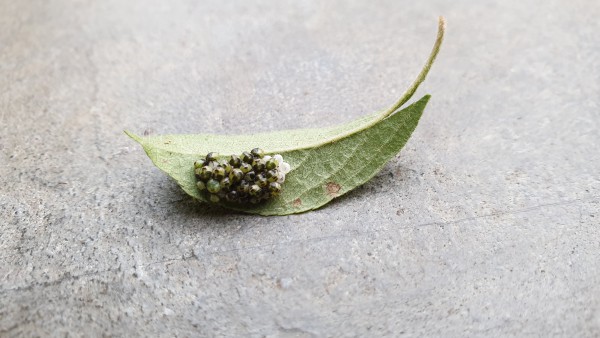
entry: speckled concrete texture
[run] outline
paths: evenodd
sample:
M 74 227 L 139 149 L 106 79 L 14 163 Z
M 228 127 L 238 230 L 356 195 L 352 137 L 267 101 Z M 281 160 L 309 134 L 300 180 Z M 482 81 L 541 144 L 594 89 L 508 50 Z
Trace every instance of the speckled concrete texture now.
M 298 337 L 433 336 L 456 337 L 532 336 L 599 337 L 600 329 L 600 4 L 596 1 L 219 1 L 134 1 L 0 0 L 0 336 L 219 336 Z M 122 133 L 125 128 L 143 134 L 211 132 L 236 133 L 338 124 L 385 107 L 396 99 L 418 73 L 432 45 L 439 14 L 446 16 L 449 29 L 439 59 L 415 98 L 430 92 L 433 96 L 417 130 L 403 151 L 371 182 L 317 211 L 287 217 L 257 217 L 201 207 L 152 165 L 140 147 Z

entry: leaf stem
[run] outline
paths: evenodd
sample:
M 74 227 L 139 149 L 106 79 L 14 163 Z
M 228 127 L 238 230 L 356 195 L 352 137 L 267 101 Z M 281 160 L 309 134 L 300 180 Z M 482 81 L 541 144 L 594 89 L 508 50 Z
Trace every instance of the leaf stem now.
M 446 22 L 443 16 L 438 17 L 438 30 L 436 39 L 431 52 L 423 68 L 411 85 L 403 94 L 401 98 L 392 106 L 379 114 L 374 116 L 369 122 L 352 129 L 316 144 L 303 147 L 298 149 L 304 149 L 311 148 L 322 145 L 335 142 L 356 133 L 369 128 L 386 118 L 397 110 L 411 98 L 421 84 L 425 79 L 435 60 L 438 54 L 443 41 L 446 27 Z M 286 151 L 290 149 L 281 149 L 280 151 Z
M 414 81 L 408 89 L 404 93 L 400 99 L 392 106 L 381 114 L 381 118 L 384 118 L 388 116 L 398 109 L 411 98 L 418 88 L 420 84 L 424 81 L 436 58 L 439 52 L 443 40 L 446 27 L 446 22 L 443 16 L 440 16 L 438 20 L 438 30 L 436 40 L 433 47 L 428 59 L 425 65 Z

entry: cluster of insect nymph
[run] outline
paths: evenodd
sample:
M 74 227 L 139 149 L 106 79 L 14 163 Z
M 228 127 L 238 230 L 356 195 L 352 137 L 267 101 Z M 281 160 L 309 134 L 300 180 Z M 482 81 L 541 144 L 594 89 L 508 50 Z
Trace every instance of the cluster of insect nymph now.
M 240 156 L 232 155 L 227 159 L 219 160 L 219 154 L 215 152 L 208 153 L 204 159 L 194 162 L 194 171 L 198 189 L 202 192 L 208 194 L 208 198 L 212 203 L 217 203 L 223 200 L 230 202 L 242 204 L 256 204 L 270 199 L 280 194 L 286 175 L 290 170 L 290 165 L 284 161 L 281 155 L 268 156 L 259 148 L 255 148 L 248 152 L 243 152 Z

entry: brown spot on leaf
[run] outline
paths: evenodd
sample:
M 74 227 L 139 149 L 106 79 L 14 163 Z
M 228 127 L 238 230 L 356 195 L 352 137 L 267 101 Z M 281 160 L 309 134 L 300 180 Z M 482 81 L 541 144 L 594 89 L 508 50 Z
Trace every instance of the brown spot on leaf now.
M 340 192 L 341 187 L 340 185 L 334 182 L 330 182 L 326 184 L 326 190 L 328 194 L 332 197 L 334 197 L 338 196 L 339 190 Z
M 296 198 L 298 199 L 295 199 L 292 203 L 294 207 L 300 207 L 302 204 L 302 202 L 300 198 Z

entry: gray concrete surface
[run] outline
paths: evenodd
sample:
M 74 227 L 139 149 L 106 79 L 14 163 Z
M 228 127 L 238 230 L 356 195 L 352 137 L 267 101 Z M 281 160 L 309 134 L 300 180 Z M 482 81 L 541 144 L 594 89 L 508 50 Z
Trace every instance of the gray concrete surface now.
M 257 1 L 0 1 L 0 336 L 265 336 L 269 337 L 384 336 L 529 336 L 600 337 L 600 38 L 600 3 L 593 1 L 341 1 L 337 2 Z M 434 95 L 418 129 L 405 148 L 372 182 L 318 211 L 287 217 L 257 217 L 202 208 L 152 165 L 141 149 L 121 132 L 126 128 L 140 133 L 241 132 L 338 124 L 392 103 L 417 74 L 432 45 L 439 13 L 447 16 L 448 34 L 438 62 L 417 95 Z

